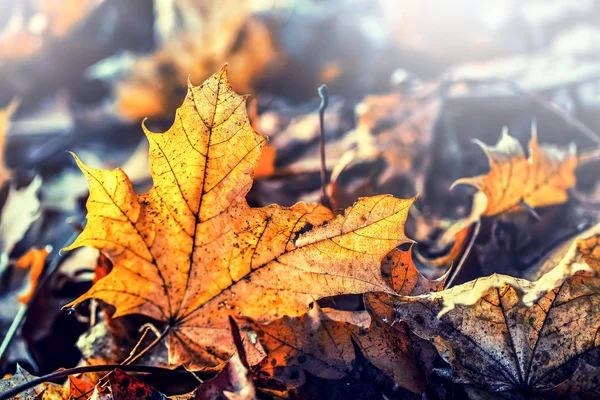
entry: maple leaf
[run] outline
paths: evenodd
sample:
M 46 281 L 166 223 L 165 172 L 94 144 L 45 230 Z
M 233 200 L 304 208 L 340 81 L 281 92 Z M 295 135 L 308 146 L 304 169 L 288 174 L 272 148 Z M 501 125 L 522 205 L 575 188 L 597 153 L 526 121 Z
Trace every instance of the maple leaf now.
M 404 321 L 417 335 L 432 342 L 453 370 L 442 372 L 457 382 L 471 385 L 495 392 L 505 392 L 506 398 L 521 398 L 523 393 L 572 395 L 579 393 L 597 393 L 598 356 L 600 352 L 598 333 L 600 329 L 600 245 L 600 235 L 596 234 L 586 239 L 578 240 L 565 257 L 554 269 L 535 282 L 499 275 L 483 278 L 439 292 L 420 296 L 396 296 L 374 293 L 364 296 L 387 304 L 388 313 L 395 315 L 394 321 Z
M 574 144 L 566 150 L 550 145 L 539 146 L 536 133 L 533 129 L 529 146 L 530 152 L 529 158 L 525 158 L 524 151 L 517 139 L 511 136 L 504 130 L 497 144 L 493 148 L 479 141 L 475 142 L 483 148 L 490 164 L 490 170 L 487 174 L 471 178 L 462 178 L 453 183 L 452 187 L 461 184 L 471 185 L 482 193 L 483 197 L 475 215 L 469 217 L 474 220 L 482 216 L 493 216 L 501 213 L 518 211 L 523 209 L 522 205 L 534 208 L 564 203 L 568 197 L 567 190 L 575 184 L 576 180 L 574 172 L 577 166 L 576 150 Z
M 108 171 L 89 168 L 75 157 L 89 183 L 88 221 L 84 231 L 68 249 L 88 245 L 103 250 L 113 261 L 113 270 L 70 306 L 89 298 L 99 298 L 116 307 L 115 317 L 135 313 L 143 314 L 168 324 L 169 362 L 194 367 L 218 364 L 233 352 L 227 321 L 227 314 L 242 315 L 264 323 L 285 315 L 298 315 L 305 311 L 308 304 L 322 297 L 351 293 L 363 293 L 375 290 L 392 292 L 379 272 L 382 258 L 399 244 L 410 241 L 404 234 L 404 224 L 413 199 L 400 200 L 386 195 L 361 199 L 343 215 L 333 216 L 331 211 L 320 205 L 299 203 L 289 208 L 273 205 L 261 208 L 250 208 L 245 199 L 252 182 L 252 174 L 266 139 L 252 130 L 246 114 L 246 98 L 235 93 L 229 84 L 225 66 L 200 86 L 190 86 L 185 101 L 177 111 L 174 125 L 164 134 L 156 134 L 144 129 L 150 143 L 151 168 L 154 186 L 148 193 L 141 195 L 135 193 L 126 175 L 119 169 Z
M 298 372 L 298 368 L 325 379 L 339 379 L 344 377 L 351 371 L 355 361 L 354 341 L 369 362 L 394 379 L 396 383 L 416 393 L 424 392 L 425 379 L 421 370 L 415 361 L 416 356 L 411 346 L 411 341 L 403 325 L 399 324 L 393 328 L 389 328 L 381 321 L 393 321 L 393 315 L 385 317 L 375 310 L 381 309 L 380 305 L 374 302 L 366 302 L 367 311 L 358 312 L 344 311 L 327 308 L 322 309 L 316 305 L 306 314 L 296 317 L 285 316 L 268 324 L 250 323 L 251 328 L 258 334 L 259 341 L 267 354 L 265 359 L 261 363 L 261 369 L 285 383 L 298 386 L 304 382 L 304 376 Z M 391 250 L 382 263 L 382 274 L 392 289 L 400 294 L 415 295 L 441 290 L 448 275 L 433 281 L 427 279 L 420 274 L 412 262 L 412 246 L 409 251 Z M 369 314 L 375 315 L 379 318 L 372 319 Z
M 354 343 L 356 343 L 368 361 L 394 379 L 399 385 L 416 393 L 422 393 L 425 388 L 425 379 L 415 361 L 416 357 L 411 347 L 408 337 L 386 327 L 379 321 L 372 322 L 367 312 L 354 312 L 325 309 L 315 306 L 311 311 L 298 317 L 284 317 L 265 325 L 251 324 L 252 329 L 257 333 L 259 341 L 267 355 L 260 365 L 262 370 L 288 386 L 297 387 L 304 383 L 305 377 L 302 371 L 307 371 L 316 376 L 327 379 L 340 379 L 346 376 L 352 371 L 356 357 Z
M 461 178 L 454 182 L 451 188 L 461 184 L 471 185 L 479 190 L 474 196 L 470 215 L 456 222 L 446 231 L 440 241 L 442 246 L 447 245 L 455 236 L 457 243 L 449 256 L 444 258 L 441 263 L 448 263 L 459 253 L 458 249 L 466 243 L 469 227 L 483 216 L 492 216 L 503 213 L 517 212 L 527 208 L 542 207 L 564 203 L 568 198 L 567 190 L 576 184 L 575 170 L 578 163 L 574 143 L 567 150 L 554 146 L 538 144 L 537 134 L 534 127 L 529 146 L 529 158 L 525 158 L 524 150 L 517 139 L 509 135 L 505 129 L 496 145 L 492 147 L 477 140 L 475 141 L 484 151 L 489 161 L 490 170 L 487 174 L 470 178 Z

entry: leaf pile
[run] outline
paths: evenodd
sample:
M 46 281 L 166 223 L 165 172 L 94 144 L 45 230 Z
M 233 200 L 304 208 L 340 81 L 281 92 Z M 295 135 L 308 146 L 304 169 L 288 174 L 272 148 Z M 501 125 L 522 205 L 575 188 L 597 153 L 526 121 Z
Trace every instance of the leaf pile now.
M 496 274 L 452 286 L 477 237 L 480 220 L 527 211 L 539 218 L 533 209 L 566 203 L 579 161 L 573 147 L 566 151 L 538 144 L 535 132 L 531 139 L 528 159 L 517 139 L 504 133 L 495 147 L 482 145 L 491 169 L 486 175 L 455 181 L 476 187 L 471 214 L 442 232 L 442 241 L 456 240 L 449 255 L 424 267 L 451 265 L 446 272 L 423 275 L 413 261 L 414 243 L 405 233 L 416 198 L 400 199 L 383 193 L 361 198 L 345 209 L 334 212 L 319 204 L 300 202 L 288 207 L 273 204 L 262 207 L 252 205 L 249 194 L 256 174 L 267 177 L 275 174 L 276 152 L 272 147 L 260 162 L 268 139 L 255 131 L 247 113 L 247 97 L 237 94 L 229 83 L 227 64 L 198 87 L 188 82 L 188 91 L 170 129 L 156 134 L 141 124 L 149 144 L 149 167 L 153 186 L 141 195 L 123 169 L 95 169 L 72 154 L 88 182 L 87 223 L 67 251 L 86 246 L 100 250 L 89 254 L 95 267 L 92 287 L 65 307 L 93 326 L 80 343 L 85 365 L 120 363 L 119 368 L 153 367 L 167 374 L 194 375 L 186 393 L 170 393 L 168 384 L 157 389 L 111 365 L 106 375 L 73 377 L 64 385 L 45 383 L 22 392 L 20 396 L 48 398 L 157 399 L 249 399 L 275 397 L 303 397 L 303 387 L 310 381 L 359 381 L 373 369 L 380 375 L 370 383 L 387 385 L 381 396 L 412 398 L 433 395 L 432 382 L 442 378 L 445 387 L 459 387 L 472 397 L 526 398 L 530 396 L 570 395 L 599 396 L 597 375 L 600 322 L 600 257 L 599 234 L 592 232 L 581 238 L 537 281 Z M 346 165 L 343 156 L 337 170 L 381 156 L 390 165 L 374 187 L 380 187 L 396 173 L 405 177 L 428 149 L 430 136 L 419 142 L 407 161 L 397 157 L 398 136 L 409 142 L 416 139 L 419 125 L 431 135 L 439 102 L 429 103 L 424 117 L 409 107 L 413 127 L 398 112 L 382 123 L 391 110 L 370 109 L 356 130 L 369 136 L 373 148 L 348 153 L 355 157 Z M 31 268 L 31 288 L 19 298 L 27 304 L 44 270 L 48 250 L 31 250 L 14 265 Z M 339 205 L 361 192 L 346 187 L 340 171 L 331 187 Z M 0 383 L 4 391 L 33 379 L 22 369 Z M 425 162 L 412 183 L 416 187 L 424 187 Z M 384 95 L 367 101 L 389 105 Z M 393 96 L 393 105 L 402 104 L 400 96 Z

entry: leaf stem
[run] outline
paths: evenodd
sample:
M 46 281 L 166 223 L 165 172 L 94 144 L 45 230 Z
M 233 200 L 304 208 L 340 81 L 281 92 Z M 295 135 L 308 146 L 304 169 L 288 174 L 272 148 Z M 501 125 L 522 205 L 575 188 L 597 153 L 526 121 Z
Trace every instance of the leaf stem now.
M 137 366 L 114 364 L 107 365 L 99 365 L 78 367 L 56 371 L 52 373 L 36 378 L 1 394 L 0 395 L 0 400 L 6 400 L 20 393 L 43 383 L 74 375 L 92 372 L 112 371 L 116 369 L 120 369 L 126 372 L 155 373 L 155 374 L 172 375 L 187 373 L 187 371 L 178 371 L 160 367 L 150 366 Z
M 320 134 L 320 138 L 319 142 L 320 146 L 321 176 L 321 181 L 322 197 L 321 201 L 323 205 L 331 209 L 332 204 L 328 194 L 328 184 L 326 163 L 325 144 L 325 133 L 324 114 L 329 102 L 329 94 L 327 86 L 323 84 L 318 89 L 318 93 L 321 100 L 319 108 Z

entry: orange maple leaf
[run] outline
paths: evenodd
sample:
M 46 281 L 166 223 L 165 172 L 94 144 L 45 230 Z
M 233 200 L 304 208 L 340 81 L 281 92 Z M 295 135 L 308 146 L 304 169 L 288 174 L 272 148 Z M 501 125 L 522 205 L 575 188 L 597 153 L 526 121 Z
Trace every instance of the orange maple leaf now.
M 333 216 L 330 210 L 320 205 L 299 203 L 289 208 L 272 205 L 261 208 L 251 208 L 244 199 L 252 183 L 252 176 L 266 139 L 251 128 L 246 112 L 246 97 L 236 94 L 228 83 L 226 66 L 198 87 L 190 85 L 185 101 L 177 111 L 174 125 L 162 135 L 144 129 L 150 143 L 150 162 L 154 185 L 148 193 L 141 195 L 135 193 L 126 174 L 120 169 L 109 171 L 90 168 L 74 157 L 89 181 L 88 222 L 83 232 L 67 250 L 86 245 L 101 249 L 113 260 L 113 271 L 68 307 L 90 298 L 100 298 L 116 307 L 115 317 L 135 313 L 143 314 L 165 323 L 169 342 L 169 359 L 170 363 L 198 367 L 220 363 L 230 355 L 233 349 L 228 328 L 228 314 L 242 315 L 264 323 L 285 315 L 298 315 L 304 312 L 308 304 L 322 297 L 350 293 L 363 293 L 376 290 L 393 293 L 380 273 L 381 261 L 386 254 L 401 243 L 409 242 L 404 233 L 404 224 L 413 199 L 400 200 L 386 195 L 361 199 L 343 215 Z

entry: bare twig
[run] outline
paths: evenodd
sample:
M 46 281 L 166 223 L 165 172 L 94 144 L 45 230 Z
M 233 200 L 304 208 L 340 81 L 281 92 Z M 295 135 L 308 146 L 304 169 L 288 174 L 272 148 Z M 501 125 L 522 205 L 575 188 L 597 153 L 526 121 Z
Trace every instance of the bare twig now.
M 321 200 L 322 204 L 331 209 L 332 205 L 328 193 L 328 186 L 326 162 L 325 145 L 325 133 L 324 114 L 329 102 L 329 93 L 326 85 L 321 85 L 318 89 L 318 93 L 321 100 L 319 108 L 320 132 L 320 148 L 321 170 L 322 199 Z
M 162 340 L 168 333 L 170 329 L 170 326 L 167 326 L 163 332 L 158 336 L 155 339 L 155 340 L 146 347 L 139 353 L 136 355 L 132 357 L 131 356 L 126 360 L 127 361 L 122 363 L 125 365 L 130 365 L 134 362 L 140 358 L 149 351 L 151 350 L 162 341 Z M 137 349 L 138 345 L 137 344 L 133 351 L 132 349 L 132 354 Z
M 481 224 L 478 220 L 475 224 L 472 229 L 471 234 L 468 245 L 465 249 L 459 261 L 455 264 L 450 267 L 451 272 L 449 274 L 448 278 L 445 283 L 443 289 L 448 289 L 453 285 L 456 278 L 459 274 L 467 258 L 471 251 L 480 229 Z

